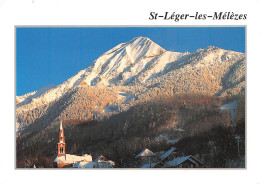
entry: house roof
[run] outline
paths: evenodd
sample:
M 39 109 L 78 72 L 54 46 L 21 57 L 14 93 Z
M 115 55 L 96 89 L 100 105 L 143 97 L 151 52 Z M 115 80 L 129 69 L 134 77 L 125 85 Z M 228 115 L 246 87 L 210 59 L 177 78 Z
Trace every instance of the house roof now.
M 99 156 L 93 161 L 96 162 L 108 161 L 109 160 L 102 155 Z
M 154 155 L 160 157 L 165 153 L 167 152 L 165 151 L 160 151 L 158 152 L 154 152 Z
M 147 148 L 145 149 L 136 156 L 135 157 L 135 158 L 142 157 L 154 156 L 154 153 L 148 149 Z
M 113 165 L 111 163 L 107 162 L 91 162 L 83 161 L 79 161 L 78 163 L 73 166 L 73 168 L 113 168 Z
M 102 163 L 109 163 L 114 166 L 116 164 L 111 160 L 109 160 L 102 155 L 99 156 L 93 161 L 99 164 Z
M 176 150 L 176 148 L 172 147 L 172 148 L 163 154 L 160 158 L 160 160 L 163 160 L 167 158 L 172 152 Z
M 64 156 L 57 156 L 54 161 L 54 162 L 61 163 L 74 163 L 78 161 L 86 160 L 87 161 L 92 162 L 92 156 L 87 154 L 83 155 L 84 156 L 80 156 L 67 154 Z
M 195 157 L 191 155 L 190 154 L 190 158 L 196 161 L 200 164 L 203 165 L 203 164 L 200 160 Z
M 203 163 L 201 162 L 197 159 L 195 158 L 191 155 L 190 155 L 188 156 L 187 156 L 176 158 L 174 160 L 166 162 L 163 166 L 164 168 L 167 167 L 175 167 L 183 163 L 184 161 L 189 160 L 195 164 L 197 164 L 196 162 L 200 163 L 201 164 Z
M 94 162 L 89 162 L 83 161 L 79 161 L 78 163 L 73 166 L 73 168 L 95 168 L 93 167 L 97 164 Z
M 149 167 L 153 168 L 158 164 L 156 163 L 151 163 L 151 166 L 150 164 L 146 164 L 140 167 L 143 168 L 151 168 Z
M 177 158 L 171 161 L 167 162 L 162 166 L 164 167 L 174 167 L 179 165 L 185 161 L 189 159 L 190 156 L 187 156 L 183 157 Z

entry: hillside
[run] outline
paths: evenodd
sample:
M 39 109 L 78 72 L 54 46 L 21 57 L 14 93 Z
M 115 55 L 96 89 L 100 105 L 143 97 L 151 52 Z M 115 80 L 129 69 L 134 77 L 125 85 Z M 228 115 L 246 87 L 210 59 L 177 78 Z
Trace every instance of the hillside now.
M 167 51 L 146 37 L 138 37 L 125 43 L 121 43 L 103 54 L 89 66 L 59 85 L 50 85 L 43 87 L 36 91 L 16 97 L 16 126 L 17 148 L 27 158 L 29 149 L 35 149 L 39 155 L 43 154 L 49 158 L 55 154 L 55 142 L 57 131 L 57 125 L 61 118 L 65 124 L 65 130 L 67 131 L 69 150 L 74 153 L 87 152 L 97 153 L 101 146 L 103 150 L 110 150 L 103 153 L 121 162 L 128 156 L 115 156 L 115 149 L 119 149 L 118 145 L 124 144 L 134 146 L 127 153 L 132 154 L 148 144 L 156 149 L 163 149 L 169 146 L 167 140 L 177 140 L 185 137 L 196 136 L 200 133 L 211 130 L 214 126 L 230 127 L 231 123 L 243 121 L 245 112 L 242 108 L 238 109 L 238 114 L 231 116 L 229 112 L 220 110 L 223 104 L 234 101 L 244 104 L 245 86 L 245 54 L 233 51 L 226 50 L 212 46 L 191 53 L 187 52 L 183 53 Z M 40 145 L 47 147 L 40 154 L 38 150 Z M 161 144 L 155 141 L 161 139 L 165 142 L 166 136 L 166 143 Z M 114 150 L 108 149 L 104 144 L 110 145 Z M 23 156 L 19 156 L 20 160 Z
M 105 53 L 101 56 L 88 67 L 58 86 L 50 86 L 44 90 L 40 89 L 37 91 L 16 98 L 17 107 L 16 111 L 17 131 L 19 133 L 29 125 L 35 121 L 42 120 L 41 124 L 49 124 L 59 117 L 59 116 L 66 119 L 75 118 L 75 113 L 78 119 L 87 120 L 95 118 L 99 119 L 109 116 L 114 113 L 127 110 L 129 107 L 148 100 L 159 94 L 173 95 L 177 94 L 186 93 L 203 94 L 221 96 L 230 96 L 244 93 L 245 89 L 245 54 L 213 47 L 198 50 L 193 53 L 180 53 L 167 51 L 152 41 L 148 38 L 138 37 L 128 42 L 120 44 Z M 48 112 L 52 113 L 52 120 L 47 120 L 44 119 L 44 114 L 49 117 Z M 51 109 L 60 109 L 58 113 L 54 116 Z M 100 101 L 104 96 L 106 100 Z M 87 109 L 87 112 L 80 110 Z
M 227 98 L 213 97 L 201 95 L 180 95 L 173 97 L 165 96 L 132 107 L 127 111 L 113 115 L 106 119 L 82 121 L 74 119 L 63 121 L 66 143 L 66 147 L 67 153 L 76 154 L 88 153 L 95 157 L 101 154 L 117 163 L 117 167 L 135 167 L 132 165 L 134 155 L 147 148 L 157 151 L 168 150 L 171 146 L 175 146 L 176 140 L 180 140 L 177 143 L 178 148 L 187 154 L 201 154 L 207 161 L 206 167 L 224 167 L 227 161 L 237 158 L 235 138 L 231 135 L 235 133 L 231 125 L 231 115 L 230 111 L 223 111 L 219 108 L 223 102 L 233 100 Z M 56 156 L 59 128 L 59 122 L 54 122 L 42 131 L 24 136 L 18 137 L 17 151 L 18 167 L 24 167 L 26 162 L 44 166 L 45 167 L 51 167 L 53 158 Z M 222 163 L 213 163 L 207 154 L 210 153 L 210 147 L 207 146 L 208 141 L 224 142 L 226 144 L 220 144 L 221 147 L 226 146 L 225 151 L 228 156 Z M 236 117 L 234 122 L 236 126 L 235 130 L 245 141 L 244 123 L 245 119 L 244 112 L 244 98 L 242 95 L 239 100 Z M 232 152 L 229 152 L 229 144 L 232 144 Z M 229 142 L 225 142 L 226 137 Z M 46 158 L 45 162 L 42 158 Z M 241 146 L 241 149 L 246 149 Z

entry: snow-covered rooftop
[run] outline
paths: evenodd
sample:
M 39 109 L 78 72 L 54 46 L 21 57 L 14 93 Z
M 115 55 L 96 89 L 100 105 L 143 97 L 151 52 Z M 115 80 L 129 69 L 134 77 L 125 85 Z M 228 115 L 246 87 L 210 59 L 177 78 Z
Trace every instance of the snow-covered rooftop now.
M 57 156 L 55 160 L 54 161 L 54 162 L 61 163 L 74 163 L 78 161 L 82 161 L 84 160 L 90 162 L 92 162 L 92 156 L 87 154 L 83 155 L 84 156 L 80 156 L 74 155 L 66 154 L 66 156 Z
M 99 156 L 93 161 L 99 164 L 102 163 L 108 163 L 112 165 L 113 167 L 115 164 L 113 161 L 109 160 L 102 155 Z
M 107 162 L 91 162 L 81 161 L 79 162 L 72 167 L 75 168 L 113 168 L 113 165 L 111 163 Z
M 154 156 L 154 153 L 148 149 L 147 148 L 145 149 L 136 156 L 135 157 L 135 158 L 142 157 Z
M 191 155 L 188 156 L 180 157 L 174 159 L 174 160 L 166 162 L 163 166 L 163 168 L 168 167 L 175 167 L 179 165 L 184 162 L 184 161 L 189 160 L 195 164 L 201 164 L 203 163 Z
M 176 150 L 176 148 L 172 147 L 174 148 L 172 148 L 165 153 L 160 157 L 160 160 L 163 160 L 167 158 L 172 152 Z
M 152 164 L 148 163 L 150 164 L 146 164 L 142 166 L 140 167 L 142 168 L 153 168 L 158 164 L 156 163 L 150 163 Z
M 94 167 L 96 163 L 94 162 L 90 162 L 80 161 L 74 165 L 73 168 L 94 168 Z
M 154 154 L 155 156 L 160 157 L 165 153 L 167 152 L 165 151 L 161 151 L 157 152 L 154 152 Z
M 188 156 L 177 158 L 171 161 L 165 163 L 163 167 L 174 167 L 179 165 L 191 157 L 191 155 Z

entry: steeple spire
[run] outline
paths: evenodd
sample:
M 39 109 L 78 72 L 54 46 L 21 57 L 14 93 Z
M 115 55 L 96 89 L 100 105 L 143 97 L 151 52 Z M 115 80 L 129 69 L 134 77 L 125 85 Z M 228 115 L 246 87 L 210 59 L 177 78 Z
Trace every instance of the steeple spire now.
M 62 124 L 62 120 L 60 123 L 59 137 L 58 148 L 58 156 L 65 156 L 65 140 L 63 128 Z
M 60 130 L 63 130 L 62 124 L 62 120 L 60 123 Z

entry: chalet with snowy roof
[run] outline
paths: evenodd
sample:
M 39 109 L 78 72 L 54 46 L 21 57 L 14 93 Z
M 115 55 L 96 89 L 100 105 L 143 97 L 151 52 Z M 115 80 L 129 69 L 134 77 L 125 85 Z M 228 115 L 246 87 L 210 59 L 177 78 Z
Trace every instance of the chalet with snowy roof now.
M 81 161 L 77 162 L 73 167 L 74 168 L 114 168 L 112 167 L 116 164 L 113 161 L 109 160 L 103 156 L 101 155 L 97 157 L 93 162 Z
M 87 154 L 83 155 L 84 156 L 79 156 L 75 155 L 65 154 L 65 156 L 57 156 L 55 160 L 54 159 L 54 163 L 57 163 L 57 167 L 60 168 L 64 167 L 68 165 L 70 166 L 68 167 L 71 167 L 76 163 L 80 161 L 91 162 L 92 162 L 92 156 Z
M 136 158 L 141 157 L 143 154 L 143 157 L 147 157 L 148 155 L 148 159 L 142 159 L 141 166 L 140 168 L 152 168 L 157 167 L 155 168 L 162 167 L 165 162 L 170 159 L 174 158 L 176 153 L 176 148 L 171 148 L 171 149 L 165 152 L 166 151 L 162 151 L 153 153 L 150 149 L 148 153 L 148 149 L 143 150 L 143 151 L 136 156 Z
M 144 150 L 135 157 L 136 158 L 150 158 L 148 159 L 142 159 L 141 166 L 136 165 L 138 166 L 136 167 L 145 168 L 195 168 L 202 167 L 203 165 L 201 161 L 191 155 L 187 156 L 182 156 L 181 158 L 177 152 L 176 153 L 176 148 L 172 147 L 171 149 L 165 152 L 163 151 L 154 153 L 151 151 L 147 149 Z
M 62 121 L 60 124 L 59 136 L 58 149 L 58 154 L 54 161 L 54 167 L 62 168 L 63 167 L 72 167 L 76 162 L 83 161 L 88 162 L 92 162 L 92 156 L 87 154 L 81 156 L 66 154 L 66 146 L 64 132 L 62 124 Z
M 112 160 L 109 160 L 102 155 L 99 156 L 93 161 L 97 163 L 97 165 L 102 164 L 100 165 L 104 164 L 104 166 L 106 162 L 108 164 L 106 165 L 111 165 L 112 168 L 115 164 Z
M 97 163 L 94 162 L 81 161 L 77 162 L 76 161 L 75 166 L 74 164 L 72 168 L 95 168 L 95 164 Z
M 177 148 L 172 147 L 171 149 L 166 152 L 160 157 L 160 161 L 164 161 L 173 158 L 171 157 L 175 157 L 174 156 L 176 152 L 175 153 L 176 149 Z
M 191 155 L 188 156 L 180 157 L 178 157 L 172 160 L 165 163 L 162 168 L 197 168 L 202 167 L 203 163 Z
M 157 152 L 153 152 L 150 150 L 146 148 L 145 149 L 135 156 L 135 161 L 134 159 L 133 166 L 131 167 L 136 167 L 140 168 L 145 167 L 143 168 L 147 167 L 151 167 L 151 162 L 154 167 L 157 163 L 162 154 L 166 153 L 163 151 Z
M 157 161 L 156 165 L 153 166 L 156 168 L 161 168 L 166 161 L 167 163 L 167 161 L 175 158 L 177 154 L 176 152 L 176 148 L 172 147 L 171 149 L 165 152 L 161 155 Z
M 134 157 L 136 158 L 149 157 L 154 156 L 154 153 L 148 149 L 147 148 L 142 151 L 137 155 Z

